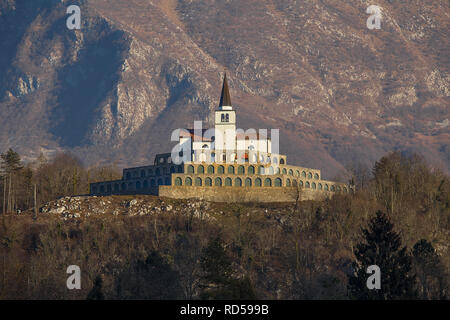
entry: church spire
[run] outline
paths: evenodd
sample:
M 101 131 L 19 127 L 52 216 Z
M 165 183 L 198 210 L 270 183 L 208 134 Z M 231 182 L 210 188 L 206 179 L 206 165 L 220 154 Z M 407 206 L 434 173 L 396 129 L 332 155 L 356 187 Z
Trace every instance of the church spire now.
M 226 72 L 224 76 L 223 84 L 220 101 L 219 106 L 219 108 L 222 108 L 224 106 L 232 106 L 231 104 L 231 100 L 228 85 L 227 81 Z

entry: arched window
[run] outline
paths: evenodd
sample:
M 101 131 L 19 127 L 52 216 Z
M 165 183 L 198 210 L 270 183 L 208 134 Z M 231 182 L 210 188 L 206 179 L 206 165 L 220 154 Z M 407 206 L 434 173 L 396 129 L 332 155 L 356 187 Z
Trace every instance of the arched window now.
M 202 149 L 207 149 L 210 147 L 206 144 L 205 143 L 202 147 Z
M 224 167 L 224 165 L 223 167 L 222 165 L 218 167 L 218 174 L 224 174 L 224 170 L 225 172 Z
M 277 167 L 276 169 L 276 173 L 274 174 L 280 174 L 281 170 L 280 171 L 280 167 Z
M 301 176 L 300 175 L 300 173 L 297 169 L 295 175 L 297 177 Z
M 271 165 L 268 169 L 268 173 L 271 175 L 275 174 L 274 173 L 274 169 Z
M 141 176 L 142 178 L 145 177 L 145 170 L 141 170 Z
M 194 166 L 190 165 L 189 165 L 187 169 L 187 172 L 190 173 L 194 173 Z
M 319 177 L 318 173 L 315 173 L 314 175 L 314 179 L 318 180 L 319 178 Z
M 205 179 L 205 185 L 208 186 L 212 186 L 212 179 L 208 177 Z
M 171 178 L 167 177 L 165 179 L 165 183 L 164 181 L 165 185 L 170 185 L 171 183 L 170 179 Z
M 229 122 L 229 114 L 226 114 L 226 122 Z
M 302 180 L 299 181 L 299 186 L 302 187 L 304 186 L 302 185 L 304 185 Z
M 210 165 L 209 165 L 207 169 L 208 174 L 214 174 L 214 166 Z
M 142 182 L 138 181 L 136 183 L 136 189 L 140 189 L 141 187 L 141 183 Z
M 293 179 L 295 180 L 292 180 L 292 185 L 295 187 L 297 187 L 297 180 Z
M 156 184 L 154 179 L 152 179 L 151 181 L 151 185 L 153 188 Z
M 160 169 L 161 168 L 157 168 L 155 172 L 156 175 L 159 176 L 161 174 Z
M 335 187 L 333 184 L 330 188 L 330 190 L 334 192 L 335 191 Z
M 225 114 L 221 114 L 221 122 L 225 122 Z
M 238 187 L 242 186 L 242 180 L 240 178 L 236 178 L 235 181 L 235 186 L 240 186 Z
M 158 186 L 163 185 L 163 181 L 160 177 L 157 182 L 158 184 Z
M 346 193 L 347 193 L 347 188 L 345 187 L 343 187 L 343 192 Z
M 256 178 L 255 181 L 255 186 L 260 187 L 261 187 L 262 183 L 261 179 L 260 178 Z
M 310 183 L 307 181 L 305 185 L 306 188 L 310 188 Z
M 282 174 L 285 175 L 287 174 L 287 172 L 286 168 L 283 168 L 282 170 Z
M 293 176 L 293 171 L 291 168 L 288 173 L 289 175 Z
M 245 186 L 251 187 L 252 185 L 252 180 L 250 178 L 246 178 L 245 181 Z
M 270 178 L 266 178 L 264 182 L 264 186 L 267 187 L 271 187 L 272 185 L 272 180 Z
M 312 189 L 316 189 L 316 184 L 314 181 L 311 185 Z
M 254 174 L 255 173 L 255 169 L 254 166 L 249 166 L 248 169 L 248 174 Z
M 233 165 L 229 165 L 231 166 L 228 166 L 228 174 L 234 174 L 235 172 L 234 166 Z
M 243 167 L 242 165 L 238 167 L 238 174 L 245 174 L 245 170 L 244 165 Z
M 276 178 L 275 181 L 275 186 L 277 187 L 281 187 L 282 186 L 282 182 L 281 178 Z
M 324 190 L 327 191 L 329 190 L 329 186 L 326 184 L 325 183 Z
M 216 178 L 215 181 L 215 186 L 222 186 L 222 179 L 220 178 Z
M 195 179 L 195 186 L 202 186 L 202 179 L 198 177 Z
M 264 166 L 259 166 L 259 174 L 265 174 L 265 170 Z
M 286 186 L 289 187 L 291 186 L 291 181 L 292 180 L 288 179 L 286 181 Z
M 341 191 L 341 187 L 339 186 L 337 186 L 337 191 L 340 192 Z
M 312 174 L 310 171 L 308 174 L 308 179 L 312 179 Z
M 189 177 L 188 176 L 185 180 L 185 185 L 188 186 L 192 186 L 192 179 Z
M 126 178 L 127 180 L 131 179 L 131 175 L 130 172 L 127 172 L 126 174 Z
M 201 165 L 197 167 L 197 173 L 200 174 L 204 174 L 204 167 L 205 166 Z
M 318 190 L 322 190 L 323 188 L 322 184 L 320 183 L 318 183 Z
M 285 161 L 282 157 L 280 160 L 280 164 L 285 164 Z
M 306 178 L 306 172 L 304 171 L 302 171 L 302 174 L 301 174 L 303 178 Z
M 277 157 L 273 157 L 272 163 L 273 162 L 274 164 L 278 164 L 278 158 Z
M 232 179 L 228 177 L 225 179 L 225 186 L 232 186 Z
M 181 186 L 182 184 L 182 179 L 179 177 L 178 176 L 175 180 L 175 185 L 177 186 Z

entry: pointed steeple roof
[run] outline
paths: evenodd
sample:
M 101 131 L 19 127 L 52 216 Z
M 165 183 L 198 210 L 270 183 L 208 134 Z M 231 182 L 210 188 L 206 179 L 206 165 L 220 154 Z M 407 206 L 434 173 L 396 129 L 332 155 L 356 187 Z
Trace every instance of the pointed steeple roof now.
M 226 74 L 225 72 L 223 83 L 219 107 L 220 108 L 223 106 L 232 106 L 231 101 L 227 80 Z

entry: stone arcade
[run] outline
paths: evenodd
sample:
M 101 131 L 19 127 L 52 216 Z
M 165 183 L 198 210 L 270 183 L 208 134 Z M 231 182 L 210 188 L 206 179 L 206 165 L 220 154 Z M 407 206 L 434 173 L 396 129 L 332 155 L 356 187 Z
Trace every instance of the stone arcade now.
M 177 159 L 172 159 L 172 153 L 158 154 L 155 158 L 153 165 L 123 169 L 122 180 L 98 182 L 90 184 L 90 192 L 94 195 L 129 194 L 149 194 L 175 198 L 197 198 L 212 201 L 237 202 L 249 201 L 262 202 L 281 202 L 324 198 L 340 192 L 345 193 L 350 192 L 353 188 L 345 184 L 322 179 L 320 170 L 291 165 L 287 164 L 286 156 L 272 152 L 272 141 L 266 135 L 249 130 L 245 132 L 236 129 L 236 113 L 232 106 L 226 75 L 225 74 L 219 106 L 215 113 L 215 128 L 208 130 L 200 129 L 180 130 L 178 147 L 184 151 L 177 153 Z

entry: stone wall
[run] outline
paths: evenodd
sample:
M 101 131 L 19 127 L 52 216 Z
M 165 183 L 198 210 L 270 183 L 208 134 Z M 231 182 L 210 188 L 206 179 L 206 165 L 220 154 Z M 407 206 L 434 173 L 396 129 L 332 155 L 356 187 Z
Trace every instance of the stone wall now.
M 220 187 L 212 186 L 159 186 L 159 196 L 171 198 L 184 199 L 194 198 L 203 200 L 219 202 L 292 202 L 296 200 L 297 194 L 299 194 L 301 200 L 317 200 L 332 196 L 335 193 L 323 191 L 299 189 L 294 187 L 228 187 L 224 186 Z

